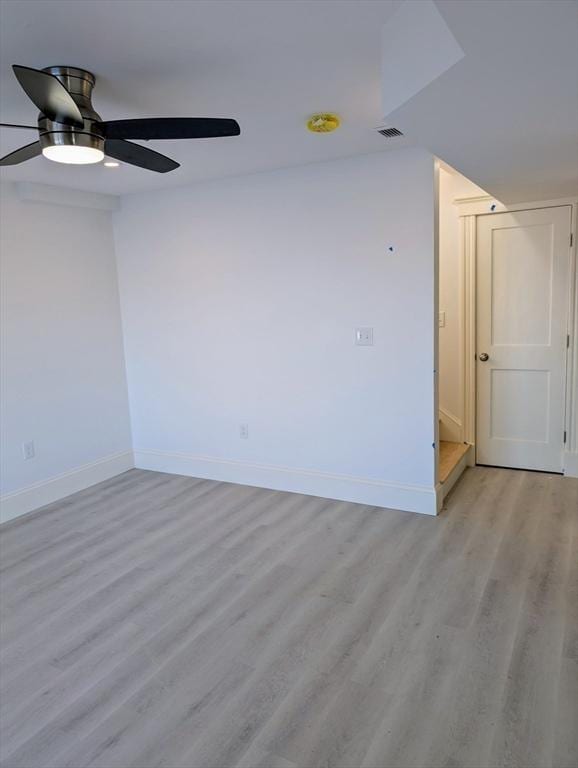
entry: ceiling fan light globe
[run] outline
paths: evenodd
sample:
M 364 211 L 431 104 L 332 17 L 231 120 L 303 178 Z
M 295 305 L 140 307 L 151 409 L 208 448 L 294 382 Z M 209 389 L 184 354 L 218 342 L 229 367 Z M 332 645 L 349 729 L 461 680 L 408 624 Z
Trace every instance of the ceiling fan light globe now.
M 46 158 L 52 161 L 67 164 L 83 165 L 86 164 L 94 164 L 100 162 L 104 159 L 104 152 L 99 148 L 74 145 L 59 144 L 57 145 L 44 147 L 41 152 Z

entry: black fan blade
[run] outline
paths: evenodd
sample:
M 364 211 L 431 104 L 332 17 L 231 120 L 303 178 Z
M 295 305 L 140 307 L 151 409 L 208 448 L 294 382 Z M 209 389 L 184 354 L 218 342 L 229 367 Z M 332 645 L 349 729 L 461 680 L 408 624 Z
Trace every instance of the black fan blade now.
M 240 134 L 240 127 L 234 119 L 208 118 L 144 118 L 112 121 L 104 122 L 100 124 L 106 138 L 115 139 L 157 140 L 170 139 L 188 139 L 236 136 Z
M 127 141 L 114 139 L 107 139 L 105 142 L 105 154 L 123 162 L 137 166 L 145 169 L 163 173 L 169 172 L 179 167 L 179 163 L 159 153 L 145 147 Z
M 75 127 L 83 127 L 84 121 L 79 109 L 71 95 L 57 77 L 49 73 L 23 66 L 13 65 L 13 71 L 23 89 L 39 110 L 50 120 Z
M 20 164 L 41 154 L 42 153 L 40 142 L 37 141 L 16 150 L 0 159 L 0 166 L 8 166 Z
M 28 130 L 38 130 L 37 126 L 22 125 L 16 124 L 8 124 L 0 123 L 0 127 L 7 128 L 27 129 Z

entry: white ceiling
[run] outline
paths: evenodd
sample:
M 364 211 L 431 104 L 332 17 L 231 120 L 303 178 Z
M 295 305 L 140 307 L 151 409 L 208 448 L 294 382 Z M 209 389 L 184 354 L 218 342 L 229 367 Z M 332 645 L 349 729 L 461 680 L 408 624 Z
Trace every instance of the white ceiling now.
M 186 184 L 197 180 L 229 176 L 384 150 L 388 143 L 373 130 L 381 121 L 380 67 L 381 29 L 400 1 L 348 0 L 343 1 L 277 0 L 143 0 L 2 0 L 0 7 L 0 121 L 33 124 L 37 113 L 11 73 L 13 63 L 39 68 L 60 64 L 84 67 L 98 76 L 93 103 L 103 119 L 161 116 L 208 116 L 237 118 L 243 131 L 240 138 L 155 142 L 146 145 L 172 157 L 183 166 L 166 176 L 128 166 L 117 168 L 59 166 L 41 157 L 3 171 L 2 178 L 41 182 L 96 191 L 118 193 Z M 305 129 L 306 118 L 315 111 L 334 110 L 344 119 L 341 129 L 332 135 L 312 134 Z M 34 133 L 2 128 L 0 150 L 4 154 L 35 139 Z
M 504 203 L 551 199 L 578 195 L 578 2 L 571 0 L 437 0 L 436 5 L 466 55 L 459 62 L 390 115 L 390 121 Z M 387 46 L 387 24 L 383 40 Z
M 555 198 L 578 192 L 578 3 L 573 0 L 437 0 L 437 6 L 465 56 L 383 120 L 381 88 L 393 83 L 400 93 L 409 69 L 402 56 L 389 65 L 389 76 L 381 80 L 381 47 L 401 0 L 69 0 L 1 0 L 0 5 L 0 113 L 2 122 L 34 123 L 37 114 L 10 71 L 14 62 L 34 67 L 63 64 L 85 67 L 98 76 L 93 103 L 104 119 L 156 116 L 217 116 L 238 118 L 243 132 L 240 138 L 148 143 L 183 164 L 176 172 L 162 175 L 127 166 L 117 168 L 60 166 L 40 157 L 18 167 L 3 169 L 2 179 L 33 181 L 110 193 L 140 191 L 378 151 L 413 143 L 425 146 L 503 201 Z M 343 126 L 332 135 L 313 135 L 304 129 L 307 116 L 319 110 L 335 110 L 343 117 Z M 0 153 L 4 154 L 35 139 L 34 133 L 4 129 L 0 131 Z M 388 142 L 372 130 L 385 122 L 401 128 L 408 137 Z M 408 46 L 410 56 L 425 56 L 424 45 Z

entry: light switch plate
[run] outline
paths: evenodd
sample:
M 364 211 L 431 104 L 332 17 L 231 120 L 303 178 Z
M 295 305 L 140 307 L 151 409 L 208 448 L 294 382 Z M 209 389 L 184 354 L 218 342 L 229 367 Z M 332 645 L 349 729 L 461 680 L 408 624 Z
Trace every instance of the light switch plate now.
M 369 327 L 360 327 L 355 329 L 355 344 L 359 346 L 373 346 L 373 328 Z

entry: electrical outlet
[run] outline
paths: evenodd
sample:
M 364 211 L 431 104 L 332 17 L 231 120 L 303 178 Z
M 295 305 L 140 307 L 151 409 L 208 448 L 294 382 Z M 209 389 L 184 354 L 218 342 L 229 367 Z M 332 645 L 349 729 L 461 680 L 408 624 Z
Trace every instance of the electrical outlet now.
M 372 346 L 374 342 L 373 341 L 373 328 L 369 327 L 360 327 L 355 329 L 355 344 L 361 346 Z
M 22 449 L 23 451 L 23 455 L 25 460 L 33 459 L 35 456 L 35 450 L 34 441 L 30 441 L 23 443 Z
M 249 435 L 249 429 L 248 424 L 241 424 L 239 430 L 239 435 L 241 439 L 248 439 Z

